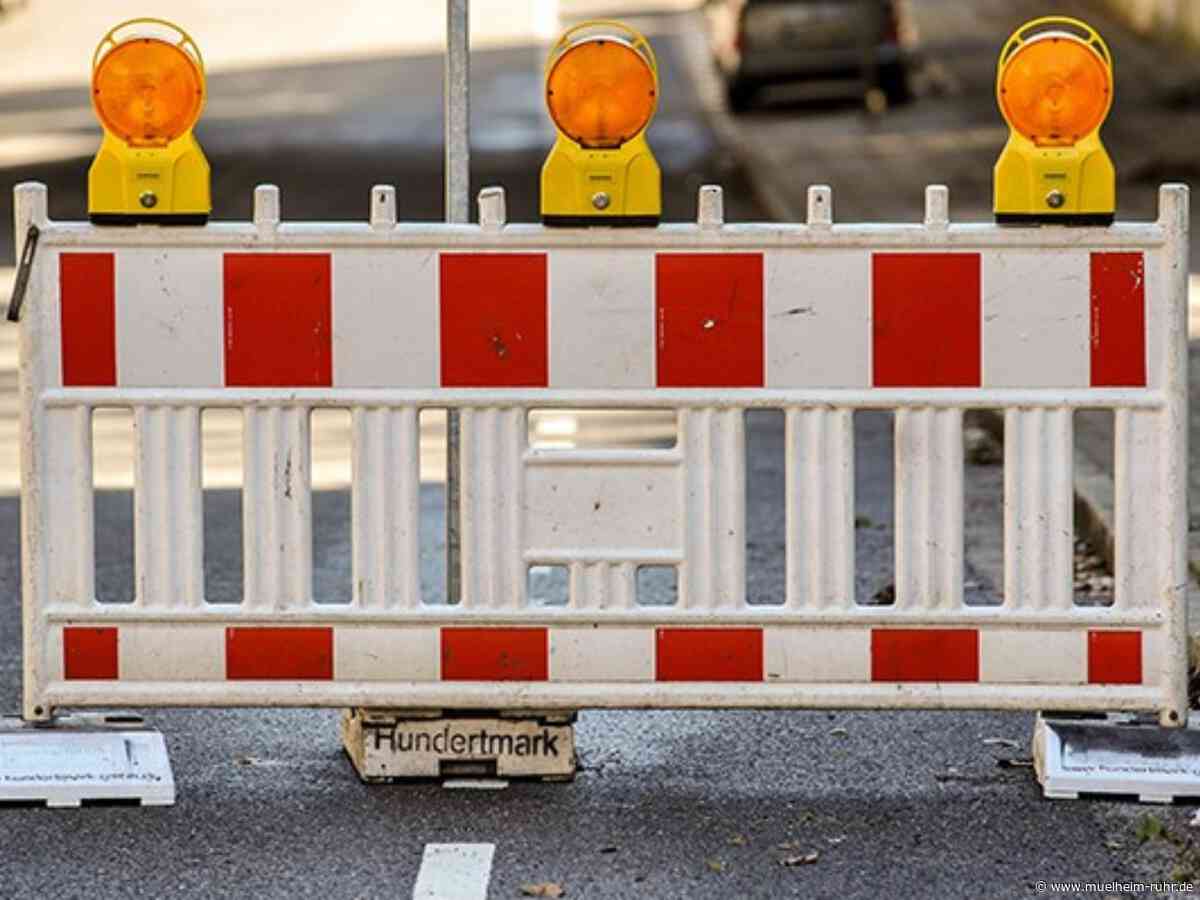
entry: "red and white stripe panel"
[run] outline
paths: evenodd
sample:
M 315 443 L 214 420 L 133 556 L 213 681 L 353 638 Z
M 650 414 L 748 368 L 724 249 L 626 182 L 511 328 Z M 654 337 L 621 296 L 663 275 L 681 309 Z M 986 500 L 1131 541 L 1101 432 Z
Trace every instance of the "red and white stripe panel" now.
M 1008 249 L 979 252 L 874 252 L 864 249 L 784 249 L 761 252 L 660 252 L 638 249 L 567 249 L 544 252 L 460 252 L 399 248 L 306 253 L 251 253 L 196 249 L 60 252 L 61 383 L 66 386 L 173 387 L 535 387 L 568 388 L 740 387 L 796 388 L 943 387 L 1036 388 L 1135 387 L 1146 385 L 1147 269 L 1143 253 Z
M 701 682 L 1075 684 L 1147 685 L 1157 682 L 1158 631 L 1039 627 L 933 628 L 800 626 L 694 627 L 660 626 L 564 626 L 508 627 L 358 625 L 298 627 L 229 627 L 222 625 L 127 624 L 116 627 L 65 626 L 52 646 L 61 652 L 50 668 L 66 681 L 118 680 L 136 682 L 205 681 L 353 681 L 376 682 L 496 681 L 559 682 Z

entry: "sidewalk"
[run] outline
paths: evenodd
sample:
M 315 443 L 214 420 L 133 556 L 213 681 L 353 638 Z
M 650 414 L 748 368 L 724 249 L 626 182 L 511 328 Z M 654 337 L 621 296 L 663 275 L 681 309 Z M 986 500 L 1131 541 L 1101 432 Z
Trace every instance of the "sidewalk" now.
M 843 109 L 779 103 L 736 118 L 726 113 L 720 83 L 713 71 L 702 25 L 689 30 L 689 63 L 716 133 L 749 173 L 761 203 L 777 220 L 804 221 L 809 184 L 831 184 L 837 221 L 921 221 L 924 186 L 939 182 L 950 186 L 951 214 L 955 221 L 990 221 L 991 168 L 1008 134 L 993 99 L 996 51 L 1015 25 L 1044 11 L 1034 0 L 981 0 L 968 11 L 950 0 L 917 0 L 914 6 L 930 66 L 917 80 L 918 101 L 877 118 L 861 112 L 851 99 Z M 1058 11 L 1089 19 L 1107 38 L 1117 64 L 1116 104 L 1103 134 L 1118 167 L 1120 219 L 1156 219 L 1158 185 L 1170 181 L 1186 181 L 1199 170 L 1193 153 L 1200 136 L 1200 115 L 1188 108 L 1200 91 L 1200 55 L 1147 42 L 1093 1 L 1065 0 Z M 1077 528 L 1112 564 L 1113 444 L 1111 412 L 1087 411 L 1076 415 L 1076 474 Z M 1189 494 L 1193 511 L 1188 555 L 1194 575 L 1200 577 L 1200 280 L 1193 275 Z M 1200 204 L 1192 203 L 1192 266 L 1200 265 Z

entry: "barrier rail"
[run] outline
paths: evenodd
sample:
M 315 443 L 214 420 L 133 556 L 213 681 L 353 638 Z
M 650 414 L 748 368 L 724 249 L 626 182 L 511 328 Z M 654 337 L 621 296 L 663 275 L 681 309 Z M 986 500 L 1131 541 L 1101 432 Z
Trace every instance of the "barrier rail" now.
M 49 221 L 44 187 L 17 187 L 17 235 L 36 223 L 41 235 L 21 328 L 25 718 L 48 719 L 56 707 L 296 705 L 466 709 L 572 709 L 586 707 L 901 707 L 1156 710 L 1165 725 L 1185 719 L 1187 188 L 1164 186 L 1157 222 L 1074 229 L 950 224 L 945 188 L 929 188 L 923 225 L 834 225 L 830 189 L 812 188 L 807 225 L 724 225 L 719 190 L 701 189 L 699 222 L 648 229 L 578 231 L 506 224 L 502 192 L 481 195 L 480 225 L 397 224 L 394 190 L 376 188 L 367 224 L 281 224 L 274 188 L 258 189 L 254 222 L 191 228 L 105 228 Z M 1080 407 L 1115 409 L 1116 573 L 1112 607 L 1078 606 L 1072 593 L 1072 412 Z M 419 584 L 418 412 L 428 406 L 462 411 L 462 595 L 456 604 L 426 602 Z M 200 411 L 217 406 L 241 409 L 244 422 L 244 594 L 241 604 L 208 602 L 203 591 Z M 126 605 L 96 602 L 90 417 L 98 406 L 131 408 L 135 424 L 135 599 Z M 854 599 L 854 411 L 896 409 L 896 603 L 859 607 Z M 351 410 L 353 425 L 353 594 L 348 604 L 320 602 L 312 590 L 309 411 L 324 406 Z M 998 607 L 964 603 L 962 413 L 971 407 L 1005 409 L 1004 600 Z M 776 605 L 746 602 L 744 411 L 776 407 L 786 412 L 786 586 Z M 679 442 L 670 449 L 556 450 L 529 447 L 525 419 L 531 408 L 652 408 L 677 410 Z M 531 565 L 567 566 L 570 598 L 561 608 L 530 603 L 525 585 Z M 640 606 L 635 572 L 644 565 L 677 567 L 676 603 Z

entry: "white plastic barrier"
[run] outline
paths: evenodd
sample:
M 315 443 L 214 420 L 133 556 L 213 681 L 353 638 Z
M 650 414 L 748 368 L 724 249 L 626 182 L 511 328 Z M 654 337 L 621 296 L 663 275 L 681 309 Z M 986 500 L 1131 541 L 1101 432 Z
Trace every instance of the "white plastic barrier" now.
M 117 229 L 48 221 L 43 186 L 17 188 L 18 235 L 35 223 L 42 232 L 22 327 L 25 717 L 45 720 L 57 706 L 286 705 L 500 709 L 608 707 L 948 707 L 1158 711 L 1163 724 L 1180 724 L 1186 709 L 1185 553 L 1187 188 L 1163 187 L 1159 221 L 1086 230 L 949 224 L 945 188 L 929 188 L 923 225 L 833 225 L 829 189 L 811 189 L 808 225 L 723 225 L 719 190 L 702 189 L 699 223 L 642 230 L 556 230 L 505 224 L 502 192 L 484 192 L 479 226 L 396 224 L 393 189 L 375 189 L 369 224 L 280 224 L 275 189 L 258 189 L 255 222 L 193 229 Z M 1116 597 L 1112 607 L 1078 606 L 1073 595 L 1072 413 L 1083 406 L 1116 409 Z M 462 410 L 462 602 L 427 603 L 419 581 L 418 410 L 431 406 Z M 98 604 L 94 587 L 91 415 L 98 406 L 131 408 L 136 426 L 135 597 L 131 604 Z M 962 414 L 966 408 L 1005 409 L 1005 586 L 1002 606 L 964 604 Z M 244 594 L 241 604 L 209 603 L 203 592 L 200 411 L 217 407 L 241 409 L 244 421 Z M 317 603 L 312 590 L 309 413 L 315 408 L 351 409 L 353 420 L 353 596 L 347 604 Z M 853 413 L 892 408 L 896 413 L 896 598 L 893 606 L 855 605 Z M 776 605 L 746 603 L 744 411 L 779 407 L 786 412 L 786 586 Z M 531 449 L 525 420 L 531 408 L 677 409 L 679 441 L 670 449 Z M 670 606 L 638 605 L 635 572 L 645 565 L 677 567 L 678 600 Z M 568 567 L 569 602 L 558 608 L 529 601 L 527 569 L 538 564 Z

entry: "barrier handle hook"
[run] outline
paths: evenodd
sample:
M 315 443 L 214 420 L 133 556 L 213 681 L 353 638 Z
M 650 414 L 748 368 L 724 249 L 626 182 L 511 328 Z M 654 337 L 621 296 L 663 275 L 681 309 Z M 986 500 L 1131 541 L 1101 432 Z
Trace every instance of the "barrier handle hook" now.
M 40 233 L 37 224 L 30 224 L 26 239 L 18 266 L 12 295 L 7 312 L 7 321 L 12 322 L 19 322 L 38 241 Z

